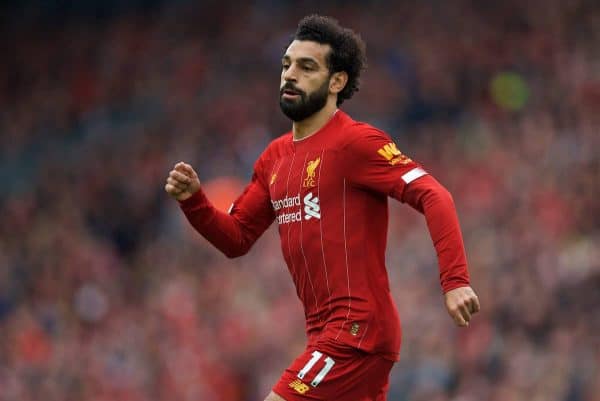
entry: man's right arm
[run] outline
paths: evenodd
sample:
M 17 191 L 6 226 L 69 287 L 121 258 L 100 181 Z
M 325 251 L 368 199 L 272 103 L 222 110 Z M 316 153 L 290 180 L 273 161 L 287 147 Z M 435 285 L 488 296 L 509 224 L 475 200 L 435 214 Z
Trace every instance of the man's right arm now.
M 173 182 L 173 174 L 170 174 L 171 181 L 167 180 L 166 191 L 178 200 L 182 209 L 191 225 L 208 241 L 227 256 L 231 258 L 245 255 L 254 243 L 270 225 L 274 219 L 274 214 L 271 204 L 268 189 L 260 179 L 255 168 L 252 179 L 243 192 L 234 203 L 228 214 L 215 208 L 202 190 L 196 175 L 191 166 L 177 164 L 174 170 L 185 174 L 189 179 L 186 187 L 186 182 Z M 179 184 L 178 188 L 172 184 Z M 189 186 L 193 188 L 190 193 Z

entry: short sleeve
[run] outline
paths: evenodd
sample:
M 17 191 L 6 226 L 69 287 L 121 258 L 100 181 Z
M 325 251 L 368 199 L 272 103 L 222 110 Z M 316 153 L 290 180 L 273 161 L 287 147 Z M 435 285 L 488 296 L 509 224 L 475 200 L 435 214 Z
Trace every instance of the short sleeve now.
M 393 195 L 401 200 L 405 187 L 411 182 L 427 174 L 423 167 L 401 152 L 391 138 L 385 133 L 372 127 L 366 127 L 361 129 L 347 146 L 348 156 L 348 178 L 353 185 L 371 190 L 389 196 Z

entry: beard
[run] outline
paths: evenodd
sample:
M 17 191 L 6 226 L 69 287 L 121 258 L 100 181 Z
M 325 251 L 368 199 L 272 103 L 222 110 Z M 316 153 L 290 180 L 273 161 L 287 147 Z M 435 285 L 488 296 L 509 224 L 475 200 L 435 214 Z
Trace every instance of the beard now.
M 301 121 L 311 116 L 322 109 L 326 105 L 329 93 L 329 79 L 326 79 L 322 85 L 316 90 L 308 95 L 289 82 L 287 83 L 281 88 L 279 101 L 280 107 L 283 113 L 294 122 Z M 283 91 L 287 89 L 292 90 L 298 93 L 299 97 L 296 99 L 289 99 L 283 98 Z

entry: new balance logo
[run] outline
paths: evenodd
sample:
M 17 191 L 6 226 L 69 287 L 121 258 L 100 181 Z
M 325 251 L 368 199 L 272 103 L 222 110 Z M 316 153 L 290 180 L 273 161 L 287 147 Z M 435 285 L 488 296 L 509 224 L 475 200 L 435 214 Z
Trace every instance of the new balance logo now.
M 298 379 L 297 379 L 289 383 L 289 388 L 290 387 L 300 394 L 304 394 L 310 390 L 310 387 Z
M 305 196 L 303 200 L 305 205 L 304 209 L 305 215 L 305 220 L 309 220 L 312 218 L 320 219 L 321 215 L 320 216 L 320 212 L 319 197 L 313 197 L 312 191 Z

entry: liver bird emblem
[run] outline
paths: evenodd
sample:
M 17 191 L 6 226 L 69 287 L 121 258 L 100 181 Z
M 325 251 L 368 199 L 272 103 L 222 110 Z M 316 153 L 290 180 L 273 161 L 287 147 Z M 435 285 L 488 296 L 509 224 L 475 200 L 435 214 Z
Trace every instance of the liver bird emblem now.
M 320 162 L 320 158 L 317 158 L 317 159 L 310 161 L 307 163 L 306 172 L 307 173 L 306 178 L 305 178 L 303 183 L 303 187 L 307 188 L 314 187 L 315 185 L 315 181 L 316 169 L 318 166 Z

